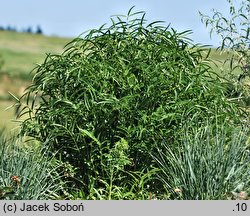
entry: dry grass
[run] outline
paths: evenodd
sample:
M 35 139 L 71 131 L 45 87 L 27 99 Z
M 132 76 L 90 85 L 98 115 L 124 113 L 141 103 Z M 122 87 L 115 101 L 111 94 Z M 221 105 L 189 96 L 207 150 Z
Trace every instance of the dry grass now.
M 15 102 L 8 100 L 1 100 L 0 103 L 0 120 L 1 118 L 0 124 L 0 128 L 6 128 L 6 132 L 7 131 L 11 133 L 15 133 L 18 129 L 18 125 L 20 125 L 16 122 L 14 122 L 15 118 L 14 112 L 14 108 L 11 108 L 7 110 L 5 109 L 9 107 Z

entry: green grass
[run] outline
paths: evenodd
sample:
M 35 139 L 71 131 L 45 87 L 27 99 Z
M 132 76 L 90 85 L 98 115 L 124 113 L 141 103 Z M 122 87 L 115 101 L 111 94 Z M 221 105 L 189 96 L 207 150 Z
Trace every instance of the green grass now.
M 250 160 L 249 155 L 249 146 L 248 139 L 249 129 L 242 129 L 238 128 L 229 133 L 226 133 L 229 127 L 228 125 L 222 126 L 215 126 L 215 134 L 210 124 L 207 125 L 207 126 L 198 130 L 194 130 L 192 134 L 188 131 L 183 134 L 183 140 L 174 151 L 168 145 L 168 143 L 159 144 L 158 152 L 154 152 L 153 156 L 158 163 L 160 169 L 159 176 L 165 186 L 167 192 L 171 194 L 171 199 L 202 200 L 235 199 L 235 194 L 242 192 L 248 194 L 250 191 L 249 182 L 250 168 L 249 164 Z
M 3 131 L 0 131 L 0 199 L 22 200 L 55 199 L 59 199 L 58 196 L 65 184 L 62 180 L 62 175 L 57 171 L 61 166 L 59 162 L 52 157 L 46 156 L 46 152 L 42 153 L 41 149 L 37 148 L 30 148 L 27 146 L 22 146 L 22 141 L 15 138 L 7 138 L 3 135 Z
M 0 52 L 5 62 L 2 71 L 8 74 L 13 77 L 23 78 L 27 78 L 27 76 L 37 63 L 42 63 L 45 57 L 46 53 L 52 53 L 57 54 L 62 52 L 63 48 L 71 39 L 67 38 L 48 37 L 41 35 L 37 35 L 22 33 L 10 32 L 4 31 L 0 31 L 0 38 L 1 36 L 0 45 Z
M 238 67 L 232 70 L 231 69 L 230 61 L 232 57 L 232 53 L 229 51 L 225 51 L 217 50 L 216 48 L 212 48 L 211 50 L 210 57 L 213 63 L 212 62 L 211 66 L 217 74 L 221 75 L 223 76 L 228 75 L 231 73 L 237 77 L 238 77 L 241 72 L 241 69 Z M 235 64 L 231 66 L 234 67 L 237 65 Z

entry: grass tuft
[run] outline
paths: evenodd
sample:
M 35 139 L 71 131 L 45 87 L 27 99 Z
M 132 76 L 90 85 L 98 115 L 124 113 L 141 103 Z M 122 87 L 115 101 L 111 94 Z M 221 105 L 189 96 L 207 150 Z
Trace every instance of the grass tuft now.
M 250 192 L 250 162 L 248 130 L 246 129 L 237 129 L 232 132 L 230 136 L 226 135 L 227 126 L 223 127 L 216 127 L 215 131 L 208 126 L 195 131 L 191 134 L 187 132 L 183 135 L 183 140 L 174 150 L 169 147 L 167 143 L 159 144 L 157 153 L 152 155 L 157 162 L 160 169 L 159 177 L 168 193 L 172 194 L 171 198 L 174 199 L 197 200 L 215 200 L 234 199 L 236 194 L 244 193 L 246 194 Z

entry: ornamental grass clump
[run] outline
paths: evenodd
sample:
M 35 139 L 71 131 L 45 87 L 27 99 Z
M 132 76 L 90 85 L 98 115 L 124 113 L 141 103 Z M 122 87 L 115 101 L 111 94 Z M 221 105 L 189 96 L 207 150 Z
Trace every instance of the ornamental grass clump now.
M 167 143 L 159 143 L 158 150 L 151 155 L 156 161 L 160 169 L 158 176 L 166 189 L 166 193 L 170 193 L 170 199 L 199 200 L 209 200 L 240 199 L 246 199 L 250 194 L 250 173 L 249 134 L 249 129 L 245 127 L 236 129 L 231 132 L 229 137 L 226 132 L 228 129 L 228 125 L 220 126 L 215 126 L 215 131 L 209 124 L 207 126 L 199 129 L 195 129 L 192 134 L 187 129 L 183 136 L 182 142 L 178 143 L 178 147 L 174 150 L 169 147 Z
M 116 170 L 123 171 L 123 175 L 127 175 L 127 171 L 140 171 L 150 169 L 153 159 L 147 155 L 157 149 L 157 144 L 165 140 L 170 140 L 169 145 L 174 145 L 186 121 L 196 128 L 206 119 L 214 119 L 214 115 L 218 113 L 216 121 L 227 121 L 231 124 L 239 120 L 241 113 L 239 108 L 225 97 L 222 82 L 213 72 L 207 59 L 203 57 L 204 48 L 194 45 L 187 37 L 189 31 L 179 33 L 168 26 L 163 26 L 161 21 L 147 24 L 144 12 L 134 12 L 132 7 L 126 16 L 119 16 L 111 19 L 112 23 L 110 27 L 103 26 L 98 29 L 91 30 L 69 43 L 62 55 L 48 55 L 43 63 L 35 68 L 33 83 L 19 101 L 18 117 L 28 113 L 30 117 L 22 123 L 22 133 L 50 145 L 51 151 L 56 152 L 59 158 L 77 168 L 77 175 L 87 188 L 91 178 L 100 179 L 109 179 L 109 175 L 103 169 L 103 164 L 107 164 L 107 159 L 112 160 L 107 155 L 120 141 L 127 143 L 126 150 L 126 161 L 131 161 Z
M 36 200 L 61 199 L 63 194 L 64 188 L 66 186 L 66 182 L 63 181 L 63 177 L 59 170 L 61 167 L 61 163 L 55 160 L 55 158 L 46 156 L 45 152 L 43 154 L 37 149 L 28 147 L 24 147 L 23 143 L 19 140 L 14 137 L 8 138 L 4 135 L 3 131 L 0 131 L 0 199 L 11 200 Z

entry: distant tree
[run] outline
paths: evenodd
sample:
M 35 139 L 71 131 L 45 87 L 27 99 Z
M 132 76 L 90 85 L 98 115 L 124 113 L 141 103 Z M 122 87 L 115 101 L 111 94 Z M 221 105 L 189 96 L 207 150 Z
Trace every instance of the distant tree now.
M 26 33 L 33 33 L 32 28 L 33 27 L 29 27 L 26 29 Z
M 37 27 L 36 34 L 43 34 L 43 32 L 40 26 L 38 25 Z
M 16 30 L 17 32 L 16 27 L 13 27 L 9 25 L 8 25 L 6 29 L 6 31 L 11 31 L 16 32 Z
M 7 26 L 6 29 L 7 31 L 11 31 L 11 26 Z

